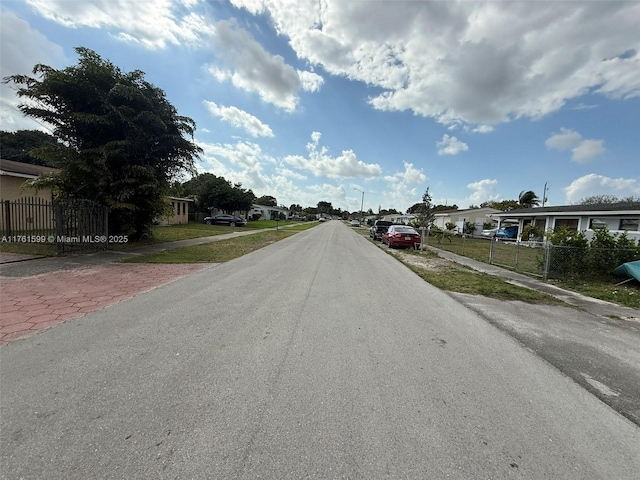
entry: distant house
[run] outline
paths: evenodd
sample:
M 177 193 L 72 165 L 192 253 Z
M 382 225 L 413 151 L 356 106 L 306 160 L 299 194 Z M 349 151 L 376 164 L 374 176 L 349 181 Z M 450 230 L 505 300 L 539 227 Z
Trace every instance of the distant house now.
M 259 216 L 259 220 L 271 220 L 276 218 L 277 214 L 283 214 L 285 219 L 289 217 L 289 211 L 287 208 L 268 206 L 253 204 L 251 208 L 248 213 L 248 220 L 252 219 L 255 216 Z
M 475 209 L 462 209 L 445 211 L 441 211 L 435 214 L 433 223 L 439 228 L 445 230 L 447 222 L 455 224 L 457 232 L 462 232 L 465 224 L 470 222 L 476 226 L 475 233 L 480 233 L 483 229 L 485 223 L 495 223 L 491 216 L 493 214 L 501 212 L 502 211 L 492 208 L 479 208 Z
M 168 197 L 168 201 L 170 202 L 172 214 L 165 216 L 161 219 L 160 224 L 164 225 L 187 224 L 188 222 L 189 206 L 194 200 L 188 198 Z
M 41 175 L 47 173 L 56 173 L 59 169 L 8 160 L 0 159 L 0 196 L 3 201 L 14 201 L 22 198 L 33 197 L 37 197 L 43 200 L 52 201 L 52 193 L 50 189 L 42 189 L 38 191 L 29 187 L 25 187 L 25 182 L 38 178 Z
M 396 224 L 403 224 L 407 225 L 416 219 L 416 215 L 406 214 L 407 215 L 401 214 L 392 214 L 388 215 L 382 216 L 382 220 L 389 221 Z
M 640 202 L 622 202 L 618 203 L 594 205 L 577 205 L 518 209 L 506 212 L 495 213 L 491 215 L 501 223 L 507 220 L 517 221 L 520 233 L 526 225 L 533 225 L 542 229 L 546 232 L 562 227 L 579 231 L 584 231 L 588 239 L 592 239 L 595 229 L 606 226 L 610 232 L 615 233 L 626 232 L 629 238 L 640 240 Z

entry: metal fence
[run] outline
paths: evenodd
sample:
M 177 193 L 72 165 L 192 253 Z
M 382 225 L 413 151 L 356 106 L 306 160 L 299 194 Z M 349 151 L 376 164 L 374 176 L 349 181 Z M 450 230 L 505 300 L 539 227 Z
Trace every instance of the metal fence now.
M 526 242 L 504 241 L 493 239 L 491 245 L 489 263 L 505 267 L 527 274 L 541 277 L 545 279 L 554 278 L 575 278 L 604 275 L 608 274 L 619 265 L 631 261 L 640 260 L 640 248 L 630 249 L 604 249 L 600 248 L 561 246 L 538 242 Z
M 72 253 L 81 253 L 95 251 L 106 250 L 108 245 L 108 219 L 107 208 L 92 201 L 81 199 L 73 199 L 61 203 L 55 202 L 56 240 L 59 254 Z
M 88 252 L 106 250 L 108 245 L 108 215 L 107 208 L 89 200 L 77 199 L 60 202 L 53 202 L 44 200 L 38 197 L 26 197 L 12 201 L 1 201 L 2 209 L 0 216 L 0 233 L 5 241 L 17 243 L 43 243 L 56 244 L 58 254 Z
M 27 236 L 47 236 L 55 233 L 55 229 L 53 203 L 37 197 L 26 197 L 15 201 L 2 201 L 2 213 L 0 216 L 0 230 L 3 236 L 10 237 Z

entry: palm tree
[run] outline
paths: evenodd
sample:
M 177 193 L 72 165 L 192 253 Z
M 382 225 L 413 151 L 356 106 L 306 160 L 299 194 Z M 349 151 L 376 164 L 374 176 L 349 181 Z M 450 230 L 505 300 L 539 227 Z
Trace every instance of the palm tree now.
M 522 191 L 519 195 L 519 204 L 524 208 L 531 208 L 535 206 L 539 205 L 540 202 L 538 196 L 532 191 Z

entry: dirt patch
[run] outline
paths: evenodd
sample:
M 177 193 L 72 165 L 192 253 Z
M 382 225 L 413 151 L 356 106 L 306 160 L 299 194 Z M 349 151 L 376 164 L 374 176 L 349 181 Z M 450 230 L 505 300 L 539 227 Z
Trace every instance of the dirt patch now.
M 449 260 L 440 257 L 434 256 L 419 255 L 399 250 L 391 250 L 392 254 L 407 264 L 425 269 L 425 270 L 440 271 L 446 270 L 454 267 L 454 264 Z

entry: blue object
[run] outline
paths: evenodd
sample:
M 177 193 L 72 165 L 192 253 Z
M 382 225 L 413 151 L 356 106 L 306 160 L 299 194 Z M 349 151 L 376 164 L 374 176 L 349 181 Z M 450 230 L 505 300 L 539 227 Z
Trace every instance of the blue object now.
M 496 232 L 495 237 L 500 238 L 506 238 L 513 239 L 517 238 L 518 230 L 518 225 L 514 225 L 512 226 L 505 227 L 500 229 Z

